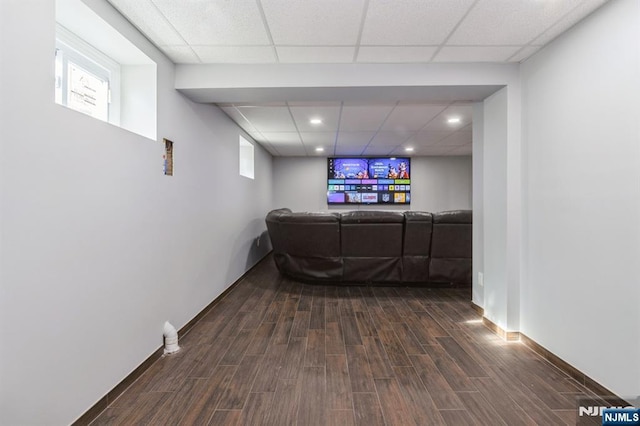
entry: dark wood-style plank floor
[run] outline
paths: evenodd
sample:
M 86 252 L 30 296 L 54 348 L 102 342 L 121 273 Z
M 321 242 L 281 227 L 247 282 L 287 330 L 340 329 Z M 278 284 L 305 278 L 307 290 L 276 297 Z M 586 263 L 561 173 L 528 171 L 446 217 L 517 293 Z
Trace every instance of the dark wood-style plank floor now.
M 470 306 L 470 289 L 316 285 L 302 283 L 280 276 L 269 256 L 246 276 L 180 340 L 181 351 L 156 362 L 94 421 L 92 425 L 305 425 L 462 425 L 577 424 L 576 397 L 593 394 L 520 343 L 503 341 L 480 323 L 480 317 Z

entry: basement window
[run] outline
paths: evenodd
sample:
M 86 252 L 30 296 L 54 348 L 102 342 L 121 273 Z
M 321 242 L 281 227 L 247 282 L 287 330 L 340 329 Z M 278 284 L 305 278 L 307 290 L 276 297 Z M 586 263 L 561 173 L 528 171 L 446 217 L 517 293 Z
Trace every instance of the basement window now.
M 254 146 L 242 136 L 240 134 L 239 139 L 239 175 L 252 179 L 254 179 Z
M 55 69 L 55 102 L 66 107 L 122 128 L 155 141 L 157 134 L 157 64 L 126 37 L 112 26 L 109 22 L 122 22 L 123 17 L 113 10 L 105 10 L 96 2 L 86 2 L 82 0 L 56 0 Z
M 120 65 L 113 60 L 88 44 L 62 26 L 58 24 L 56 30 L 55 85 L 55 102 L 98 119 L 118 125 L 120 121 L 119 110 Z

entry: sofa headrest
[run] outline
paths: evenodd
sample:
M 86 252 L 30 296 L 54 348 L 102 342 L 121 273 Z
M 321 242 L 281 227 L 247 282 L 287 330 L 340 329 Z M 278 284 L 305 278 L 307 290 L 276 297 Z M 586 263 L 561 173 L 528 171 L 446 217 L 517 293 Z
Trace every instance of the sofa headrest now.
M 472 224 L 472 210 L 453 210 L 451 211 L 446 211 L 433 214 L 433 219 L 434 223 L 462 224 Z
M 269 212 L 266 216 L 266 221 L 268 222 L 275 221 L 279 220 L 280 217 L 285 214 L 290 214 L 291 210 L 287 208 L 279 208 L 281 209 L 276 209 Z
M 294 212 L 284 214 L 279 217 L 279 222 L 282 223 L 338 223 L 340 219 L 339 213 L 310 212 Z
M 341 220 L 343 224 L 364 223 L 404 223 L 404 213 L 400 212 L 382 211 L 365 211 L 359 210 L 357 211 L 347 212 L 341 214 Z
M 433 216 L 430 212 L 414 211 L 408 211 L 404 213 L 405 219 L 408 222 L 426 222 L 431 223 L 433 220 Z

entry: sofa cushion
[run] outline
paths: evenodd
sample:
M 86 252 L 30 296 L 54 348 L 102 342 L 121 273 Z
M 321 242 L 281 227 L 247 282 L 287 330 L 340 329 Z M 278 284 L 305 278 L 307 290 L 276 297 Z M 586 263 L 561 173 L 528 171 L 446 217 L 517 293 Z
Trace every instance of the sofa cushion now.
M 405 213 L 405 224 L 404 235 L 402 280 L 406 282 L 426 282 L 429 278 L 429 266 L 433 223 L 433 217 L 431 213 L 425 212 L 410 211 Z
M 284 251 L 292 256 L 299 257 L 315 257 L 320 258 L 341 256 L 340 243 L 340 218 L 338 214 L 328 213 L 318 213 L 296 212 L 283 214 L 279 218 L 279 230 L 282 234 Z
M 342 255 L 346 257 L 395 257 L 400 258 L 402 253 L 404 214 L 397 212 L 363 211 L 358 211 L 341 214 L 341 233 Z
M 471 284 L 472 252 L 472 212 L 468 210 L 459 210 L 438 213 L 434 214 L 434 218 L 429 275 L 429 281 L 440 281 Z
M 429 256 L 430 252 L 433 223 L 433 214 L 425 212 L 415 212 L 411 211 L 404 214 L 405 218 L 404 245 L 404 255 L 412 255 Z
M 281 208 L 270 211 L 267 215 L 265 220 L 271 244 L 275 253 L 283 253 L 284 248 L 282 234 L 279 229 L 279 225 L 280 219 L 283 215 L 291 213 L 291 210 L 287 208 Z
M 344 265 L 344 279 L 356 281 L 400 281 L 402 268 L 401 262 L 404 220 L 404 213 L 396 212 L 374 211 L 357 211 L 341 214 L 341 240 Z

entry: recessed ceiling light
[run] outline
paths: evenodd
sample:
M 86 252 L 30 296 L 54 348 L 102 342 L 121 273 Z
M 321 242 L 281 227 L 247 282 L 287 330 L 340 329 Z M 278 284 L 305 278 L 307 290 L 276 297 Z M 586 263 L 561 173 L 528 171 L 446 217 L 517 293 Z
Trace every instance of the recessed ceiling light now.
M 316 147 L 315 150 L 317 152 L 324 152 L 324 148 L 322 147 Z
M 317 124 L 322 124 L 322 119 L 318 118 L 313 118 L 309 120 L 310 124 L 319 125 Z
M 452 117 L 447 120 L 447 122 L 451 124 L 460 123 L 461 121 L 462 120 L 458 117 Z
M 406 147 L 405 150 L 407 152 L 413 152 L 414 150 L 414 148 L 412 147 Z

